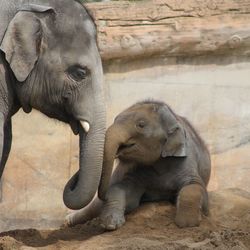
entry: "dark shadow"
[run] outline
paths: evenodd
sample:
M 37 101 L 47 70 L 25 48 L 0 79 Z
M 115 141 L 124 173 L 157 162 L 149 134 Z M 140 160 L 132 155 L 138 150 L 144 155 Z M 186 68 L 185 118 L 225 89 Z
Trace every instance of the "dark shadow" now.
M 42 247 L 54 244 L 60 240 L 65 241 L 74 241 L 72 240 L 84 241 L 94 236 L 104 233 L 104 229 L 101 228 L 95 220 L 91 221 L 81 225 L 77 225 L 73 227 L 65 227 L 55 230 L 46 230 L 48 231 L 42 230 L 33 229 L 15 230 L 0 233 L 0 237 L 8 236 L 13 238 L 18 241 L 21 242 L 27 246 L 36 247 Z

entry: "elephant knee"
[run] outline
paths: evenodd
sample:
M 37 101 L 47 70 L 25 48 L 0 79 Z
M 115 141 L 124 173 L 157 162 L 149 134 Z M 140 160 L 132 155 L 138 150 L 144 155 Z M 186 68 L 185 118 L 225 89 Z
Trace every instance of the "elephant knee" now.
M 199 207 L 201 207 L 201 203 L 203 194 L 203 189 L 200 185 L 196 184 L 192 184 L 190 185 L 184 186 L 180 191 L 178 195 L 177 202 L 177 206 L 180 202 L 184 204 L 182 205 L 188 206 L 192 206 L 195 204 L 199 204 Z
M 205 214 L 203 215 L 208 215 L 209 213 L 209 209 L 208 194 L 205 188 L 202 186 L 198 184 L 191 184 L 186 186 L 181 189 L 178 196 L 177 203 L 181 201 L 183 207 L 183 205 L 195 208 L 200 210 Z
M 105 199 L 104 205 L 107 206 L 125 206 L 125 202 L 126 198 L 125 190 L 123 190 L 120 186 L 116 185 L 112 185 L 108 190 L 106 194 Z
M 185 186 L 181 189 L 178 195 L 177 202 L 177 209 L 175 221 L 178 226 L 181 227 L 188 227 L 197 226 L 200 224 L 201 218 L 201 211 L 203 207 L 203 201 L 204 191 L 203 187 L 198 184 L 193 184 Z

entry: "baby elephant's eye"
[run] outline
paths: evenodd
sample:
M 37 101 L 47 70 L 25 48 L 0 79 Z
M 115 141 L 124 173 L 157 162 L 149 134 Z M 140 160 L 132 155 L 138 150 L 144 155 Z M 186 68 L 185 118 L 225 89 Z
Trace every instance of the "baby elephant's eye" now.
M 70 78 L 75 81 L 79 82 L 86 78 L 87 74 L 87 68 L 83 68 L 79 66 L 72 66 L 68 68 L 67 72 Z
M 136 126 L 141 129 L 145 127 L 146 126 L 146 122 L 142 120 L 140 120 L 137 124 Z

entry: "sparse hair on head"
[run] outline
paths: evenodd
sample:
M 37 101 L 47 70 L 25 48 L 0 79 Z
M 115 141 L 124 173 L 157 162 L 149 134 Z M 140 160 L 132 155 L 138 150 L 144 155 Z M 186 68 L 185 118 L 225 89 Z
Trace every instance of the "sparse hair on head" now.
M 161 108 L 165 108 L 163 107 L 167 108 L 177 119 L 177 116 L 171 107 L 166 103 L 162 101 L 156 100 L 152 98 L 147 98 L 147 99 L 140 101 L 135 104 L 135 105 L 139 104 L 137 105 L 150 104 L 155 105 L 155 112 L 156 112 Z
M 146 99 L 138 102 L 135 104 L 155 104 L 161 106 L 165 105 L 167 104 L 161 101 L 156 100 L 152 98 L 148 98 Z

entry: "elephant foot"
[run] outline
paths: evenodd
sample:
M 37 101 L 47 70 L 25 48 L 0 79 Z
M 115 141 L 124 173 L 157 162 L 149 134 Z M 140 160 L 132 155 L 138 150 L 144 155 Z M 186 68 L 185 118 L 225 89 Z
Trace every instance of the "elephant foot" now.
M 125 222 L 125 220 L 124 213 L 120 211 L 116 210 L 112 210 L 108 211 L 103 211 L 103 212 L 100 216 L 100 225 L 105 229 L 110 231 L 115 230 L 122 226 Z
M 201 210 L 202 194 L 202 190 L 200 186 L 195 184 L 194 185 L 190 185 L 183 188 L 180 192 L 178 196 L 177 203 L 177 210 L 175 220 L 176 225 L 182 228 L 185 227 L 192 227 L 199 226 L 201 221 Z
M 185 213 L 181 212 L 177 213 L 176 217 L 175 218 L 175 222 L 177 226 L 181 228 L 188 227 L 194 227 L 199 226 L 201 221 L 201 217 L 200 213 L 196 214 L 190 211 L 188 211 Z
M 64 220 L 64 224 L 63 222 L 64 226 L 70 227 L 75 225 L 74 222 L 74 218 L 73 220 L 74 216 L 74 213 L 71 213 L 67 215 L 66 216 Z
M 65 217 L 64 225 L 70 227 L 74 226 L 74 225 L 86 223 L 88 221 L 92 219 L 84 209 L 78 211 L 72 212 Z

